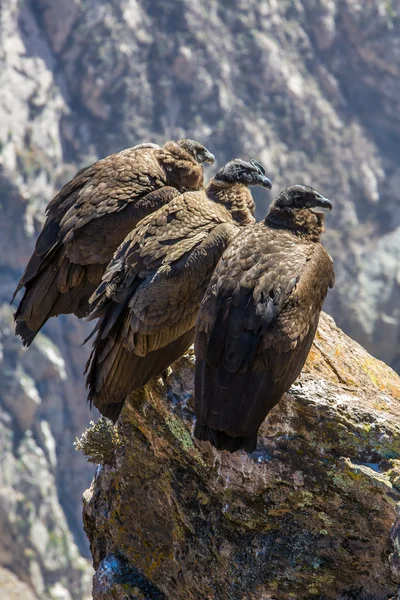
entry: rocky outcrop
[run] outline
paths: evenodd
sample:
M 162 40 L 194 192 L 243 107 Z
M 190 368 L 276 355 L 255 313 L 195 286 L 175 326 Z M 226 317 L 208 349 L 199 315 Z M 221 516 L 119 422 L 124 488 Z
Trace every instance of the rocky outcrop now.
M 95 568 L 93 599 L 228 599 L 275 600 L 384 600 L 395 595 L 400 581 L 398 528 L 391 529 L 396 518 L 396 504 L 400 499 L 400 378 L 345 335 L 324 315 L 305 372 L 263 424 L 256 453 L 221 453 L 191 438 L 192 424 L 193 356 L 186 356 L 175 364 L 169 376 L 130 398 L 119 422 L 118 432 L 125 445 L 116 449 L 114 459 L 98 468 L 91 488 L 84 494 L 84 521 Z
M 67 530 L 71 532 L 82 554 L 87 552 L 81 528 L 80 495 L 90 481 L 93 469 L 73 447 L 73 441 L 96 415 L 86 408 L 82 374 L 88 350 L 80 347 L 88 328 L 78 320 L 63 318 L 51 321 L 34 347 L 26 353 L 13 338 L 8 302 L 30 254 L 44 216 L 44 207 L 55 192 L 80 168 L 101 156 L 145 140 L 159 141 L 188 135 L 203 140 L 219 158 L 215 168 L 234 156 L 256 157 L 265 163 L 277 189 L 293 181 L 311 183 L 335 201 L 335 209 L 329 217 L 326 243 L 336 262 L 338 284 L 325 306 L 344 328 L 371 351 L 399 370 L 399 281 L 400 225 L 398 209 L 399 84 L 398 63 L 400 21 L 395 2 L 340 0 L 301 0 L 212 2 L 113 0 L 101 3 L 96 0 L 0 0 L 0 302 L 2 338 L 0 409 L 4 415 L 4 436 L 30 456 L 43 451 L 42 474 Z M 54 572 L 40 567 L 46 596 L 59 580 L 63 587 L 71 560 Z M 0 535 L 0 565 L 12 571 L 19 560 L 21 542 L 3 551 L 3 539 Z M 258 217 L 266 212 L 265 195 L 258 194 Z M 9 456 L 17 468 L 23 456 L 13 453 Z M 5 477 L 0 464 L 0 479 Z

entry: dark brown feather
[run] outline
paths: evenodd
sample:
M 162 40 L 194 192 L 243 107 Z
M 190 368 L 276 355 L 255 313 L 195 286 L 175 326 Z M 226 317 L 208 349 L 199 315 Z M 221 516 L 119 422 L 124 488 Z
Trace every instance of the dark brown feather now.
M 162 148 L 153 144 L 144 144 L 107 157 L 80 171 L 73 180 L 67 183 L 47 207 L 47 219 L 36 244 L 35 250 L 15 291 L 13 299 L 21 288 L 25 286 L 25 292 L 15 315 L 16 320 L 26 322 L 26 328 L 19 324 L 17 333 L 22 335 L 24 344 L 29 345 L 45 322 L 51 317 L 63 313 L 73 313 L 82 318 L 87 312 L 88 299 L 100 282 L 103 274 L 115 251 L 126 236 L 142 218 L 155 211 L 185 190 L 203 188 L 203 168 L 188 151 L 176 142 L 169 142 Z
M 92 318 L 100 317 L 92 354 L 88 367 L 89 398 L 106 417 L 117 418 L 127 395 L 161 373 L 189 347 L 193 340 L 195 320 L 205 290 L 218 260 L 229 243 L 240 230 L 240 225 L 255 222 L 252 213 L 254 206 L 247 186 L 235 184 L 223 185 L 212 181 L 206 191 L 187 192 L 142 221 L 121 245 L 107 269 L 101 284 L 91 298 Z
M 278 226 L 275 216 L 244 230 L 230 245 L 223 255 L 208 287 L 198 315 L 195 343 L 196 362 L 195 389 L 196 424 L 195 435 L 200 439 L 209 441 L 219 449 L 234 451 L 242 448 L 250 452 L 255 450 L 258 430 L 262 422 L 300 373 L 308 354 L 317 328 L 320 311 L 329 286 L 333 283 L 333 262 L 319 242 L 323 222 L 308 209 L 309 216 L 296 214 L 296 224 L 290 214 L 285 226 L 283 216 Z M 296 226 L 301 220 L 302 226 L 301 232 Z M 303 227 L 307 217 L 310 223 Z
M 119 354 L 123 359 L 117 368 L 113 369 L 111 376 L 107 381 L 107 403 L 100 400 L 104 395 L 93 394 L 90 398 L 102 414 L 115 422 L 123 407 L 125 399 L 132 390 L 139 389 L 155 376 L 161 374 L 190 347 L 194 339 L 194 327 L 169 344 L 142 357 L 132 352 L 127 352 L 125 348 L 119 346 Z M 89 379 L 97 380 L 95 371 L 89 372 L 88 381 L 90 386 Z M 101 365 L 93 363 L 93 369 L 101 369 Z M 120 398 L 125 398 L 121 402 Z

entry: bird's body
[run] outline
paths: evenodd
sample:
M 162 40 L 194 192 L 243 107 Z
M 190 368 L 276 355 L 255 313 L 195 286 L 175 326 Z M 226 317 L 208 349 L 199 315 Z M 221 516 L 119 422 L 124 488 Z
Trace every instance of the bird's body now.
M 154 144 L 142 144 L 107 157 L 80 171 L 55 197 L 47 206 L 47 218 L 32 255 L 14 295 L 24 286 L 25 292 L 15 315 L 17 323 L 16 333 L 22 336 L 24 344 L 29 345 L 48 318 L 61 314 L 73 313 L 79 317 L 86 316 L 89 298 L 100 282 L 103 274 L 114 253 L 126 236 L 142 218 L 169 202 L 183 191 L 201 189 L 203 185 L 203 161 L 212 162 L 214 157 L 199 143 L 187 139 L 179 142 L 167 142 L 162 148 Z
M 254 183 L 245 184 L 215 177 L 205 191 L 184 193 L 142 221 L 123 243 L 107 269 L 102 282 L 91 299 L 92 318 L 100 317 L 88 370 L 89 398 L 103 415 L 116 420 L 127 396 L 130 392 L 143 386 L 151 377 L 160 374 L 190 346 L 193 340 L 196 316 L 205 290 L 218 260 L 229 243 L 242 227 L 253 223 L 254 204 L 247 185 L 270 185 L 264 174 L 248 163 L 243 163 L 254 172 Z
M 233 241 L 223 255 L 208 287 L 198 315 L 195 345 L 196 361 L 195 390 L 196 423 L 195 434 L 199 439 L 208 440 L 219 449 L 234 451 L 243 448 L 250 452 L 255 450 L 258 430 L 262 422 L 300 373 L 309 352 L 317 328 L 319 316 L 328 288 L 333 286 L 334 276 L 332 260 L 319 241 L 323 226 L 323 215 L 315 213 L 306 207 L 294 211 L 279 208 L 278 200 L 265 220 L 247 228 Z

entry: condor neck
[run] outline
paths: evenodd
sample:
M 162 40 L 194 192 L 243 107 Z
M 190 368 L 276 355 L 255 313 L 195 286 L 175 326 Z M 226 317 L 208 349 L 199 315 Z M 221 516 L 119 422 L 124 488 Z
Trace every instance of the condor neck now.
M 225 206 L 237 223 L 242 226 L 253 224 L 255 220 L 254 216 L 255 208 L 254 200 L 248 187 L 239 183 L 230 184 L 225 182 L 218 182 L 212 179 L 207 188 L 207 195 L 214 201 Z
M 272 209 L 265 218 L 265 222 L 270 226 L 277 229 L 284 229 L 298 237 L 305 238 L 313 242 L 319 242 L 321 234 L 324 232 L 324 219 L 325 215 L 322 213 L 315 213 L 309 209 L 295 210 L 285 209 L 287 210 Z

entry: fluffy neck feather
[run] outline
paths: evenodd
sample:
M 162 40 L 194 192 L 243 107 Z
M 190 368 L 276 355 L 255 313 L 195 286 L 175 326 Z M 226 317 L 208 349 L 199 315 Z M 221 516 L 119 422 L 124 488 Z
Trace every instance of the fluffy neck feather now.
M 317 242 L 320 240 L 320 236 L 324 231 L 324 222 L 325 214 L 321 213 L 315 213 L 311 210 L 306 208 L 300 210 L 286 209 L 285 210 L 273 208 L 266 217 L 265 221 L 274 228 L 285 229 L 300 237 L 305 238 Z
M 244 226 L 252 224 L 255 222 L 254 216 L 255 208 L 254 200 L 248 187 L 239 183 L 220 182 L 212 178 L 206 190 L 209 197 L 216 202 L 225 206 L 232 215 L 233 219 L 241 225 Z
M 191 154 L 176 142 L 170 141 L 165 144 L 158 153 L 158 159 L 165 171 L 167 179 L 167 184 L 177 187 L 180 191 L 197 190 L 203 188 L 203 178 L 204 174 L 202 165 L 198 163 Z

